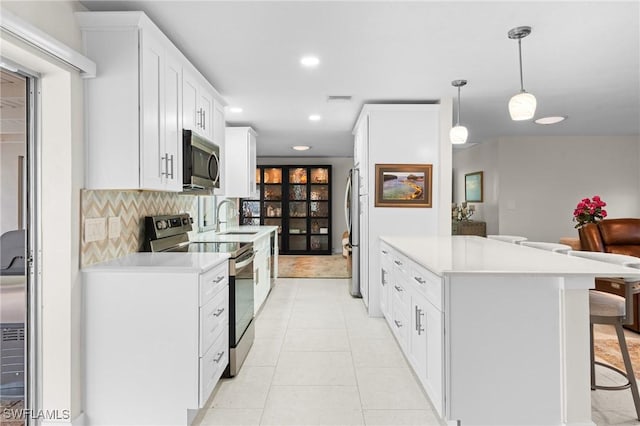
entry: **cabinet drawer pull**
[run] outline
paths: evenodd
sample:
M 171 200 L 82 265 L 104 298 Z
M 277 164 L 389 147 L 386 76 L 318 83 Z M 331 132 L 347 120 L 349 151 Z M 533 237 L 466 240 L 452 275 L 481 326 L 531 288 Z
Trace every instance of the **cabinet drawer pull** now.
M 220 352 L 219 352 L 217 357 L 212 360 L 216 363 L 219 363 L 222 358 L 224 355 L 224 351 Z
M 399 292 L 401 292 L 405 290 L 401 287 L 396 285 L 394 285 L 394 288 Z
M 221 282 L 225 277 L 223 276 L 218 276 L 217 278 L 213 280 L 213 283 L 216 284 Z
M 397 328 L 401 328 L 403 326 L 401 322 L 397 320 L 394 320 L 394 322 Z
M 399 266 L 403 265 L 401 264 L 403 263 L 397 260 L 395 260 L 394 263 Z
M 171 165 L 171 170 L 170 175 L 168 171 L 167 173 L 167 177 L 171 178 L 169 179 L 174 179 L 174 157 L 173 153 L 170 157 L 169 161 Z
M 225 309 L 224 308 L 220 308 L 215 312 L 214 311 L 213 316 L 218 317 L 223 313 Z
M 382 250 L 382 253 L 386 255 L 388 254 L 388 251 L 384 250 Z
M 420 284 L 425 284 L 426 282 L 423 278 L 415 276 L 414 275 L 414 280 L 418 282 Z
M 418 306 L 415 306 L 415 316 L 416 330 L 418 335 L 420 335 L 425 331 L 423 326 L 422 323 L 421 317 L 424 315 L 423 310 L 418 308 Z

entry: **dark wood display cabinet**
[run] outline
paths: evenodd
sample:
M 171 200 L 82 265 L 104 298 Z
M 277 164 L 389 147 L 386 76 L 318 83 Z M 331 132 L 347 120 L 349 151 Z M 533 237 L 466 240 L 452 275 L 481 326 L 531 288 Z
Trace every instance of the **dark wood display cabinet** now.
M 278 227 L 280 254 L 331 254 L 331 165 L 311 166 L 269 166 L 257 166 L 256 177 L 259 197 L 252 199 L 241 199 L 240 208 L 240 223 L 244 225 L 273 225 Z

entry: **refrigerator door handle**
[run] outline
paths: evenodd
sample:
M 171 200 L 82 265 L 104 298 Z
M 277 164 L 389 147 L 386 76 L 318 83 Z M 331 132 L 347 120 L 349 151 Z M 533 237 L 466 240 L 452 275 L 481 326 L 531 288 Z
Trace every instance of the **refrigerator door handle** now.
M 345 192 L 344 208 L 345 220 L 349 234 L 351 233 L 351 211 L 353 207 L 349 205 L 349 199 L 351 195 L 351 173 L 350 171 L 347 181 Z

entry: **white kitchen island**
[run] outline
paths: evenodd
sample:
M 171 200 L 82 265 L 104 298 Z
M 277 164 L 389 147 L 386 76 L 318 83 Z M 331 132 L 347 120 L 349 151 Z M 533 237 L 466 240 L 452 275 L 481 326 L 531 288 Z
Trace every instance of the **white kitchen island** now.
M 438 412 L 449 424 L 472 425 L 592 425 L 589 372 L 589 312 L 588 289 L 594 288 L 594 277 L 613 276 L 640 279 L 639 270 L 588 260 L 473 236 L 445 236 L 428 238 L 380 237 L 381 274 L 381 309 L 402 349 Z

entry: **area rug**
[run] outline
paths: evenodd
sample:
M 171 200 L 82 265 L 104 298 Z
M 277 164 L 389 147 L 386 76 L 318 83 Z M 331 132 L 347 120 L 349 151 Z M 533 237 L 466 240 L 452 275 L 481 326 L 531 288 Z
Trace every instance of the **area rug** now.
M 282 278 L 351 278 L 351 271 L 348 267 L 347 259 L 341 255 L 318 255 L 314 256 L 310 255 L 279 255 L 278 276 Z
M 615 332 L 612 326 L 610 331 L 600 327 L 597 327 L 594 333 L 594 342 L 596 359 L 614 366 L 625 371 L 623 360 L 620 354 L 620 350 Z M 627 331 L 625 332 L 627 344 L 632 364 L 636 378 L 640 379 L 640 334 Z

